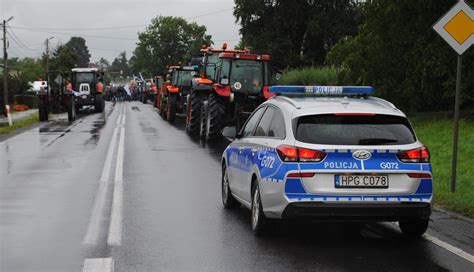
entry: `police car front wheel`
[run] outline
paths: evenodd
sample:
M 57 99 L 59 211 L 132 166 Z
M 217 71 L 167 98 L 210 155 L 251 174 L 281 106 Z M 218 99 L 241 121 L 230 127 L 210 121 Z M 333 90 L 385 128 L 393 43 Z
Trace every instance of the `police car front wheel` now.
M 224 208 L 229 209 L 235 208 L 239 206 L 239 204 L 236 199 L 232 196 L 231 190 L 229 185 L 229 181 L 227 169 L 225 163 L 224 163 L 222 167 L 222 188 L 221 186 L 222 192 L 222 201 Z
M 414 220 L 400 221 L 399 224 L 401 230 L 404 235 L 411 237 L 419 237 L 425 233 L 428 227 L 429 221 L 430 220 L 424 220 L 418 219 L 420 220 Z

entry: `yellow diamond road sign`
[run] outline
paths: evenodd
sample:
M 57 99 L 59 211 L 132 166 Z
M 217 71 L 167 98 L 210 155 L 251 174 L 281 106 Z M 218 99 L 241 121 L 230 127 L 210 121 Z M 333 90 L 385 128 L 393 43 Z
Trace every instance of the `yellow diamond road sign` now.
M 469 7 L 463 0 L 461 0 L 442 17 L 433 27 L 436 32 L 460 55 L 464 53 L 474 42 L 474 10 Z

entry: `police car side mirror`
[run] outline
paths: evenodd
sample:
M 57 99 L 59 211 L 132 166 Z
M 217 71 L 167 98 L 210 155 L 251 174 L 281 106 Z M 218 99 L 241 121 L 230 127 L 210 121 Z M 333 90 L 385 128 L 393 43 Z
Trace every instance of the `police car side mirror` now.
M 275 75 L 275 79 L 278 80 L 280 80 L 281 79 L 283 74 L 282 71 L 277 71 Z
M 237 130 L 235 126 L 231 126 L 233 127 L 226 127 L 222 130 L 221 134 L 222 132 L 223 137 L 228 138 L 226 139 L 232 140 L 232 141 L 236 139 L 238 135 L 237 134 Z

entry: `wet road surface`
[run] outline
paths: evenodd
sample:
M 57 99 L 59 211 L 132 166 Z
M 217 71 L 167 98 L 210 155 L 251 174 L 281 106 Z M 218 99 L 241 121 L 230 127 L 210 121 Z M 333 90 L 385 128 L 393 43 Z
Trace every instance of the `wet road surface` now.
M 83 113 L 75 123 L 69 123 L 64 115 L 0 143 L 0 271 L 84 271 L 96 269 L 100 271 L 183 271 L 382 271 L 473 271 L 474 237 L 473 223 L 438 212 L 433 213 L 430 229 L 425 239 L 411 241 L 403 237 L 394 223 L 360 225 L 328 223 L 283 225 L 271 236 L 260 238 L 254 237 L 250 230 L 250 213 L 243 208 L 230 211 L 222 209 L 220 190 L 220 157 L 227 142 L 207 144 L 187 136 L 181 121 L 173 126 L 164 121 L 152 106 L 136 102 L 108 104 L 103 114 Z

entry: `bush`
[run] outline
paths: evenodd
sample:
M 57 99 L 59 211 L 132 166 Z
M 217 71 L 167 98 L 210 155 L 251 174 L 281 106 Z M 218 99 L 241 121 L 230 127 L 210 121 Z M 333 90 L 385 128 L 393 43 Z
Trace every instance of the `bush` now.
M 331 86 L 338 85 L 338 77 L 339 69 L 332 67 L 306 67 L 303 68 L 291 70 L 284 74 L 282 78 L 278 82 L 278 84 L 285 85 L 319 85 L 323 86 L 326 85 Z

